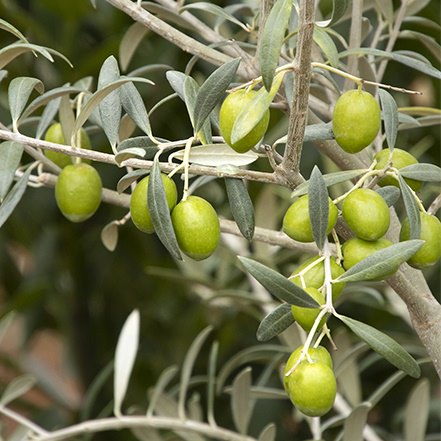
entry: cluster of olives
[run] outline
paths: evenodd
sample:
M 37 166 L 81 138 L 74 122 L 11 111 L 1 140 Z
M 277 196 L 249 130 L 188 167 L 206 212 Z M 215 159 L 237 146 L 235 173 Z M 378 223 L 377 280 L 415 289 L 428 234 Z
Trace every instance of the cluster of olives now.
M 219 222 L 216 211 L 209 202 L 200 197 L 192 195 L 177 203 L 177 190 L 176 185 L 172 179 L 165 174 L 161 174 L 162 181 L 168 206 L 171 213 L 172 222 L 178 244 L 183 253 L 196 260 L 202 260 L 210 256 L 214 251 L 218 244 L 220 236 L 220 229 Z M 146 176 L 138 183 L 133 191 L 130 202 L 130 210 L 132 221 L 138 229 L 146 233 L 152 233 L 155 231 L 148 206 L 148 190 L 149 176 Z

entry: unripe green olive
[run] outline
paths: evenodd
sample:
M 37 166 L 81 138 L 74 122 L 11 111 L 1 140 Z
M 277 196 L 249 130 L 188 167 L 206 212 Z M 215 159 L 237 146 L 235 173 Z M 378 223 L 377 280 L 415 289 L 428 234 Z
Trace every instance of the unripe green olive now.
M 308 354 L 312 361 L 315 362 L 319 361 L 327 365 L 332 369 L 333 365 L 331 356 L 325 347 L 321 346 L 316 347 L 318 348 L 308 347 Z M 288 390 L 288 377 L 286 375 L 290 370 L 299 360 L 304 346 L 302 345 L 293 351 L 288 359 L 284 369 L 284 382 L 285 390 Z
M 60 123 L 55 123 L 50 126 L 46 132 L 45 137 L 45 141 L 51 142 L 64 145 L 65 144 L 65 140 L 61 125 Z M 44 152 L 45 156 L 56 164 L 62 169 L 68 165 L 72 165 L 72 160 L 71 156 L 65 154 L 60 152 L 45 150 Z M 91 149 L 91 144 L 89 136 L 83 128 L 81 128 L 80 133 L 80 145 L 76 146 L 85 149 Z M 83 160 L 83 162 L 88 162 L 88 160 Z
M 292 314 L 295 320 L 306 332 L 310 331 L 317 317 L 320 312 L 320 308 L 310 308 L 302 307 L 291 305 Z M 325 295 L 320 291 L 316 288 L 312 287 L 308 287 L 304 289 L 319 305 L 323 305 L 325 302 Z M 322 328 L 326 321 L 327 317 L 325 315 L 321 320 L 317 329 L 318 331 Z
M 130 203 L 130 212 L 132 221 L 139 230 L 146 233 L 153 233 L 155 229 L 152 222 L 148 207 L 148 190 L 149 176 L 146 176 L 137 184 L 131 196 Z M 177 200 L 177 192 L 176 185 L 173 180 L 166 175 L 161 173 L 161 178 L 164 189 L 169 210 L 171 210 L 175 207 Z
M 172 221 L 177 240 L 180 248 L 186 255 L 196 260 L 202 260 L 210 256 L 215 250 L 218 244 L 220 236 L 220 228 L 217 214 L 211 204 L 202 198 L 197 196 L 190 196 L 185 200 L 178 203 L 172 212 Z
M 99 206 L 101 201 L 102 187 L 102 181 L 97 171 L 91 165 L 83 163 L 66 165 L 58 177 L 55 187 L 55 196 L 58 207 L 64 216 L 72 222 L 81 222 L 89 218 L 95 213 Z
M 323 286 L 325 278 L 324 262 L 322 261 L 309 269 L 303 276 L 306 287 L 311 287 L 319 289 Z M 294 270 L 290 277 L 291 281 L 301 287 L 303 287 L 299 273 L 308 267 L 320 258 L 320 256 L 315 256 L 308 259 L 302 264 Z M 335 262 L 335 258 L 332 257 L 330 261 L 332 279 L 336 279 L 345 272 L 343 268 Z M 332 283 L 332 293 L 334 302 L 338 298 L 345 286 L 344 282 Z
M 383 236 L 388 230 L 390 222 L 390 212 L 387 204 L 380 194 L 370 189 L 364 188 L 353 190 L 344 200 L 342 206 L 342 213 L 345 220 L 349 227 L 354 233 L 358 237 L 365 240 L 376 240 Z
M 349 153 L 355 153 L 359 152 L 370 144 L 375 138 L 380 128 L 381 120 L 381 114 L 379 104 L 371 94 L 365 91 L 354 89 L 344 93 L 338 98 L 333 112 L 332 123 L 334 135 L 336 141 L 342 149 Z
M 287 392 L 292 402 L 300 412 L 308 416 L 315 417 L 322 416 L 331 410 L 336 396 L 336 381 L 335 376 L 331 368 L 326 364 L 320 361 L 310 363 L 305 360 L 300 363 L 296 368 L 288 377 L 288 381 Z
M 391 166 L 397 169 L 400 169 L 410 165 L 417 164 L 418 162 L 416 158 L 405 150 L 394 148 L 392 155 Z M 390 156 L 390 149 L 384 149 L 376 154 L 374 158 L 377 162 L 375 169 L 380 170 L 384 169 L 388 163 Z M 377 183 L 381 186 L 393 185 L 399 187 L 399 183 L 396 178 L 389 176 L 385 176 Z M 422 182 L 413 179 L 405 178 L 406 183 L 415 191 L 417 191 L 422 187 Z
M 426 213 L 420 212 L 420 217 L 421 229 L 419 238 L 425 241 L 421 248 L 407 261 L 409 265 L 419 269 L 423 269 L 435 264 L 441 258 L 441 223 L 437 217 Z M 410 240 L 410 227 L 408 217 L 403 221 L 400 233 L 400 241 Z
M 253 99 L 257 92 L 253 91 L 254 90 L 247 91 L 240 89 L 228 95 L 222 104 L 219 116 L 220 132 L 226 143 L 232 147 L 237 153 L 245 153 L 255 146 L 263 137 L 268 127 L 270 114 L 268 109 L 257 125 L 255 125 L 247 135 L 234 143 L 231 142 L 231 136 L 234 124 L 241 111 L 249 106 L 251 100 Z
M 308 195 L 304 195 L 298 199 L 290 206 L 285 214 L 283 221 L 283 231 L 291 238 L 300 242 L 310 242 L 314 241 L 310 219 L 308 202 L 309 200 Z M 329 208 L 328 221 L 326 233 L 329 234 L 335 226 L 337 220 L 338 212 L 337 208 L 329 197 Z

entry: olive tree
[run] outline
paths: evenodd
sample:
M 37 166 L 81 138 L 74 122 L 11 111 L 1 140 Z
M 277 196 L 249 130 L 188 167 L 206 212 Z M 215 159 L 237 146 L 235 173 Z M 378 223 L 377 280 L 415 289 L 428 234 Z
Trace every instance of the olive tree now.
M 419 42 L 439 62 L 439 43 L 429 35 L 408 28 L 411 24 L 439 30 L 439 23 L 418 15 L 428 1 L 333 1 L 327 12 L 323 2 L 308 0 L 261 0 L 221 6 L 208 2 L 105 0 L 134 21 L 120 42 L 119 54 L 108 56 L 94 78 L 86 77 L 46 90 L 45 78 L 29 77 L 24 66 L 21 77 L 8 78 L 8 65 L 31 54 L 58 64 L 71 62 L 61 53 L 29 40 L 14 24 L 0 19 L 0 29 L 17 40 L 0 48 L 0 81 L 7 92 L 9 116 L 0 122 L 0 225 L 14 220 L 14 211 L 29 187 L 54 187 L 58 206 L 67 221 L 81 222 L 93 216 L 101 202 L 121 207 L 125 214 L 102 225 L 101 238 L 104 247 L 118 255 L 118 231 L 125 226 L 156 235 L 183 274 L 190 267 L 207 274 L 222 260 L 231 277 L 229 294 L 213 291 L 211 301 L 232 304 L 251 303 L 260 323 L 256 329 L 256 344 L 219 365 L 219 342 L 212 342 L 202 379 L 193 373 L 195 362 L 213 329 L 203 328 L 191 344 L 180 368 L 165 368 L 141 409 L 128 409 L 125 400 L 142 336 L 139 310 L 135 303 L 115 343 L 112 417 L 88 419 L 63 428 L 44 428 L 9 405 L 35 384 L 28 375 L 10 382 L 0 402 L 0 412 L 20 425 L 12 439 L 61 440 L 102 431 L 129 429 L 138 440 L 168 439 L 276 440 L 278 427 L 271 420 L 250 424 L 258 400 L 290 400 L 294 403 L 292 418 L 308 427 L 312 439 L 375 440 L 391 438 L 368 421 L 369 412 L 404 377 L 420 378 L 422 367 L 427 376 L 441 375 L 441 308 L 426 280 L 440 258 L 439 185 L 441 170 L 428 155 L 410 155 L 408 132 L 440 124 L 440 110 L 428 105 L 414 105 L 422 91 L 387 73 L 392 64 L 439 81 L 441 74 L 428 58 L 414 51 L 396 49 L 397 44 L 408 37 Z M 398 313 L 409 320 L 421 344 L 416 349 L 361 319 L 350 295 L 358 290 L 382 298 L 385 291 L 389 304 L 407 306 Z M 345 382 L 357 369 L 357 360 L 368 353 L 377 355 L 370 363 L 385 359 L 396 371 L 364 399 L 352 397 Z M 184 70 L 151 62 L 129 71 L 140 44 L 152 33 L 186 54 Z M 424 378 L 415 383 L 407 401 L 405 439 L 424 440 L 429 410 L 429 381 Z M 189 131 L 176 140 L 155 131 L 154 116 L 160 114 L 171 120 L 166 106 L 173 100 L 183 100 L 187 113 L 173 117 L 187 120 Z M 171 88 L 155 103 L 140 89 L 158 87 L 147 77 L 158 72 Z M 223 393 L 230 396 L 233 425 L 216 422 L 216 402 Z M 118 172 L 117 186 L 104 186 L 94 165 L 104 163 Z M 104 133 L 108 150 L 95 150 L 88 138 Z M 203 383 L 205 392 L 201 403 L 190 396 L 190 389 Z M 218 204 L 210 194 L 223 189 L 229 206 Z M 251 367 L 255 360 L 266 361 L 256 380 Z M 349 332 L 334 338 L 333 330 L 341 325 Z M 316 354 L 329 348 L 334 360 Z M 104 6 L 92 0 L 97 15 Z M 6 329 L 10 315 L 1 322 Z M 179 383 L 171 385 L 179 371 Z

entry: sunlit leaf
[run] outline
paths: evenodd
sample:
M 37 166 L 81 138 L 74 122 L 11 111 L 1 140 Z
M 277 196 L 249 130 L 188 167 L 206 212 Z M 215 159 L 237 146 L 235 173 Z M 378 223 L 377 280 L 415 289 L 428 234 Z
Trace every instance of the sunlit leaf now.
M 236 223 L 243 236 L 248 240 L 251 241 L 253 237 L 255 228 L 254 209 L 253 204 L 248 192 L 245 182 L 241 179 L 229 178 L 225 178 L 226 189 L 231 212 Z
M 194 115 L 194 123 L 195 131 L 197 132 L 201 129 L 203 124 L 214 108 L 220 101 L 224 95 L 227 88 L 233 80 L 234 78 L 240 63 L 240 58 L 237 58 L 220 66 L 208 77 L 199 89 L 195 102 Z
M 22 144 L 15 142 L 11 141 L 7 141 L 0 144 L 0 202 L 4 199 L 12 183 L 14 178 L 15 172 L 20 163 L 24 147 Z
M 390 93 L 385 90 L 380 88 L 379 93 L 382 109 L 382 113 L 387 143 L 390 150 L 392 151 L 395 146 L 398 129 L 398 110 L 397 105 L 394 99 Z
M 118 224 L 114 221 L 113 221 L 109 223 L 102 229 L 101 234 L 101 240 L 106 249 L 112 252 L 114 251 L 117 245 L 118 239 Z
M 396 367 L 414 378 L 418 378 L 420 375 L 420 367 L 410 354 L 406 351 L 394 340 L 387 335 L 379 331 L 371 326 L 351 318 L 340 315 L 337 316 L 344 323 L 362 340 L 366 343 L 375 351 Z
M 0 18 L 0 29 L 4 30 L 10 33 L 19 39 L 26 43 L 28 43 L 28 41 L 24 35 L 14 26 L 8 22 L 3 19 Z
M 236 377 L 233 381 L 231 399 L 231 404 L 233 420 L 239 433 L 246 434 L 251 414 L 250 401 L 251 400 L 250 393 L 250 389 L 252 380 L 251 373 L 252 372 L 251 367 L 245 367 Z
M 366 425 L 367 419 L 368 414 L 372 406 L 371 403 L 366 402 L 360 404 L 353 409 L 349 415 L 345 420 L 344 425 L 344 430 L 343 441 L 364 441 L 363 432 Z
M 280 52 L 291 13 L 292 4 L 292 0 L 276 0 L 266 20 L 261 36 L 258 55 L 260 66 L 260 70 L 266 90 L 270 91 L 277 66 L 279 62 Z
M 429 414 L 430 394 L 430 384 L 428 378 L 421 378 L 412 389 L 406 404 L 404 422 L 404 429 L 405 441 L 424 441 L 425 437 Z
M 271 423 L 266 426 L 265 427 L 259 435 L 258 441 L 275 441 L 276 433 L 276 425 L 273 423 Z
M 419 239 L 420 237 L 421 228 L 420 213 L 418 204 L 412 191 L 402 176 L 398 176 L 400 188 L 407 216 L 409 221 L 410 233 L 409 239 Z
M 351 282 L 367 280 L 371 280 L 389 275 L 392 272 L 416 253 L 425 242 L 421 240 L 410 240 L 395 244 L 374 253 L 357 263 L 337 279 L 338 281 Z
M 0 399 L 0 406 L 5 406 L 17 398 L 23 395 L 27 392 L 35 385 L 36 381 L 35 377 L 26 374 L 19 377 L 15 378 L 6 386 L 2 395 Z
M 121 40 L 119 47 L 119 58 L 122 71 L 126 71 L 126 70 L 129 65 L 136 50 L 148 31 L 147 27 L 140 23 L 136 22 L 128 28 Z
M 148 208 L 155 231 L 160 240 L 174 258 L 178 260 L 182 260 L 182 256 L 179 247 L 173 227 L 169 209 L 162 180 L 158 161 L 156 159 L 151 170 L 148 186 Z
M 260 341 L 267 341 L 285 331 L 294 321 L 293 315 L 291 309 L 291 305 L 286 303 L 282 303 L 282 304 L 265 316 L 259 325 L 257 332 L 257 339 Z
M 328 224 L 329 210 L 329 197 L 325 181 L 318 167 L 314 166 L 309 182 L 308 195 L 308 207 L 311 226 L 314 239 L 319 249 L 323 248 L 326 238 L 326 233 Z
M 132 312 L 126 320 L 121 330 L 116 348 L 115 355 L 114 384 L 114 414 L 118 417 L 122 415 L 121 410 L 122 403 L 125 397 L 129 381 L 132 371 L 138 348 L 139 340 L 140 315 L 138 310 L 133 310 Z
M 305 291 L 282 275 L 268 267 L 254 260 L 245 257 L 239 256 L 239 259 L 247 271 L 272 294 L 285 302 L 293 305 L 312 308 L 319 306 L 317 302 L 308 295 Z

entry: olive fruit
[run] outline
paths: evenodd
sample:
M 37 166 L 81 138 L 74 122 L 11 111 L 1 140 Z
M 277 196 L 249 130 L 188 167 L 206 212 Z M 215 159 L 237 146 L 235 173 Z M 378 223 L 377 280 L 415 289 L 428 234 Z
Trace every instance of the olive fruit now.
M 220 230 L 219 221 L 216 212 L 210 203 L 198 196 L 190 196 L 185 200 L 180 201 L 173 210 L 171 216 L 174 229 L 180 249 L 187 255 L 196 260 L 202 260 L 210 256 L 214 251 L 218 244 L 220 236 Z
M 46 132 L 45 137 L 45 141 L 51 142 L 59 144 L 65 144 L 65 140 L 61 124 L 59 123 L 55 123 L 50 126 Z M 45 150 L 44 152 L 45 156 L 56 164 L 61 168 L 65 167 L 72 164 L 72 161 L 70 156 L 60 152 Z M 86 149 L 91 149 L 91 144 L 90 139 L 83 127 L 80 131 L 80 136 L 79 147 Z
M 138 183 L 132 193 L 130 201 L 130 212 L 132 221 L 139 230 L 146 233 L 153 233 L 155 229 L 152 222 L 148 207 L 148 190 L 149 176 L 146 176 Z M 177 201 L 177 190 L 174 181 L 166 175 L 161 173 L 161 178 L 165 193 L 168 206 L 170 211 L 173 209 Z
M 383 236 L 388 230 L 390 222 L 390 214 L 388 206 L 382 196 L 373 190 L 365 188 L 353 190 L 344 200 L 342 206 L 342 213 L 345 220 L 349 227 L 354 233 L 358 237 L 362 239 L 371 241 L 376 240 Z
M 72 222 L 81 222 L 89 218 L 95 213 L 99 206 L 101 201 L 102 187 L 102 182 L 97 170 L 90 165 L 83 163 L 73 164 L 68 165 L 63 169 L 58 177 L 55 187 L 55 196 L 58 207 L 64 216 Z
M 391 164 L 393 168 L 400 169 L 418 163 L 417 159 L 412 155 L 406 151 L 401 149 L 395 148 L 392 153 Z M 385 168 L 389 161 L 390 157 L 390 149 L 383 149 L 376 154 L 374 158 L 377 162 L 375 166 L 375 170 L 381 170 Z M 397 179 L 391 176 L 385 176 L 377 183 L 381 186 L 393 185 L 399 187 Z M 413 179 L 405 178 L 406 183 L 415 191 L 417 191 L 422 187 L 422 182 Z
M 327 365 L 332 369 L 333 365 L 331 356 L 325 347 L 321 346 L 316 347 L 318 348 L 308 347 L 308 354 L 312 361 L 315 362 L 319 361 Z M 288 380 L 289 376 L 286 375 L 297 362 L 300 358 L 303 348 L 303 344 L 293 351 L 288 359 L 284 369 L 284 385 L 286 390 L 288 390 Z
M 263 137 L 268 127 L 270 115 L 269 110 L 266 111 L 261 119 L 250 131 L 247 135 L 232 144 L 231 140 L 231 136 L 234 124 L 241 111 L 249 106 L 250 102 L 258 92 L 252 90 L 248 91 L 241 89 L 228 95 L 222 104 L 219 115 L 220 132 L 226 143 L 232 147 L 237 153 L 245 153 L 256 145 Z
M 320 288 L 323 286 L 325 277 L 324 262 L 322 261 L 310 268 L 307 272 L 303 274 L 303 278 L 306 287 Z M 301 287 L 303 287 L 299 273 L 304 270 L 320 258 L 320 256 L 315 256 L 308 259 L 302 264 L 294 270 L 290 277 L 291 281 Z M 332 257 L 330 261 L 331 267 L 331 275 L 334 280 L 344 273 L 344 269 L 336 263 L 335 258 Z M 334 301 L 338 298 L 345 286 L 345 282 L 332 283 L 332 292 Z
M 300 363 L 288 377 L 287 384 L 287 392 L 291 401 L 296 407 L 300 411 L 305 415 L 313 417 L 322 416 L 331 410 L 336 396 L 336 381 L 335 376 L 331 368 L 326 364 L 320 361 L 310 363 L 306 360 Z
M 408 264 L 418 269 L 423 269 L 435 264 L 441 258 L 441 222 L 437 217 L 420 211 L 420 219 L 421 229 L 419 238 L 425 241 L 421 248 L 408 260 Z M 400 233 L 400 241 L 410 240 L 410 227 L 408 217 L 403 221 Z
M 338 99 L 333 112 L 332 121 L 333 132 L 337 143 L 344 150 L 349 153 L 355 153 L 359 152 L 370 144 L 375 138 L 380 128 L 381 120 L 381 114 L 379 104 L 370 93 L 357 89 L 344 92 Z
M 300 242 L 310 242 L 314 241 L 310 219 L 309 212 L 309 199 L 307 194 L 298 199 L 290 206 L 285 214 L 283 221 L 283 231 L 291 238 Z M 337 220 L 338 212 L 337 208 L 329 197 L 329 208 L 328 221 L 326 233 L 329 234 L 335 226 Z
M 292 314 L 297 323 L 307 332 L 310 331 L 317 317 L 320 312 L 320 307 L 312 308 L 300 307 L 295 305 L 291 305 Z M 312 287 L 308 287 L 304 289 L 319 305 L 323 305 L 325 302 L 325 295 L 320 291 L 316 288 Z M 326 317 L 323 317 L 321 320 L 317 330 L 320 330 L 326 322 Z

